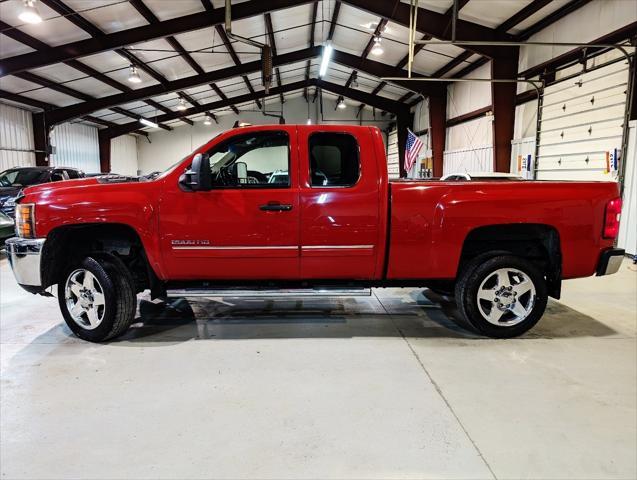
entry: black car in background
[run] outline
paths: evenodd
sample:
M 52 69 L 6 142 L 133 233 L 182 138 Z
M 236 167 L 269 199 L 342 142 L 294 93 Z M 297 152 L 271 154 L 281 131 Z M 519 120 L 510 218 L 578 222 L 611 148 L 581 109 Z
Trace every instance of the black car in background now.
M 85 176 L 83 171 L 74 168 L 64 167 L 17 167 L 3 171 L 0 175 L 0 212 L 10 217 L 14 218 L 15 202 L 15 198 L 24 187 L 50 182 L 81 178 Z

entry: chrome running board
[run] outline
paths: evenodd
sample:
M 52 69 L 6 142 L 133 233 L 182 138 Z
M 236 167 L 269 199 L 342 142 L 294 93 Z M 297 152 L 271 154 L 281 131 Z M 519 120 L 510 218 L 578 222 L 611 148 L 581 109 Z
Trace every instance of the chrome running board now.
M 252 289 L 220 288 L 211 288 L 209 289 L 201 288 L 167 289 L 167 297 L 171 298 L 180 297 L 226 297 L 230 298 L 239 297 L 250 297 L 254 298 L 273 297 L 299 298 L 306 297 L 310 297 L 371 296 L 371 288 L 340 288 L 320 287 L 322 288 L 300 289 Z

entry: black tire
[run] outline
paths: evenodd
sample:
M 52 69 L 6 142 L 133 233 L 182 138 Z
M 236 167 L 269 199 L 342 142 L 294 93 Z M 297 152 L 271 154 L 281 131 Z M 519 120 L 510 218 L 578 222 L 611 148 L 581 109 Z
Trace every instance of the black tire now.
M 469 263 L 462 271 L 456 287 L 455 295 L 459 313 L 462 319 L 474 327 L 477 332 L 492 338 L 510 338 L 520 336 L 536 325 L 544 313 L 548 299 L 546 283 L 545 278 L 535 265 L 523 258 L 510 255 L 498 255 L 492 257 L 482 256 Z M 526 275 L 533 284 L 535 291 L 533 304 L 528 303 L 529 313 L 520 323 L 509 325 L 497 325 L 487 320 L 480 311 L 484 311 L 484 304 L 478 305 L 478 291 L 482 283 L 486 281 L 500 269 L 515 269 Z M 514 315 L 511 311 L 505 311 L 509 318 Z M 528 293 L 529 297 L 524 297 L 527 302 L 532 294 Z M 505 322 L 507 317 L 503 317 Z
M 66 323 L 77 337 L 92 342 L 103 342 L 114 338 L 124 333 L 134 320 L 136 311 L 136 296 L 133 279 L 128 270 L 118 259 L 107 257 L 87 257 L 73 267 L 68 269 L 62 280 L 58 285 L 58 301 L 61 311 Z M 84 327 L 74 320 L 68 308 L 65 292 L 67 279 L 79 269 L 83 269 L 91 273 L 97 280 L 104 297 L 104 303 L 101 321 L 97 327 L 90 329 Z

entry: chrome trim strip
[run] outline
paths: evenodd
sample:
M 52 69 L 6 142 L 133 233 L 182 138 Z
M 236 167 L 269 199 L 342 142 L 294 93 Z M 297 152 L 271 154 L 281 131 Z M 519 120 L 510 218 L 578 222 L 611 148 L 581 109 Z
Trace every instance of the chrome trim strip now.
M 172 250 L 291 250 L 298 249 L 299 246 L 171 246 Z M 307 246 L 300 246 L 301 249 L 307 250 L 322 249 L 369 249 L 374 248 L 374 245 L 311 245 Z
M 172 246 L 172 250 L 294 250 L 298 249 L 298 246 Z
M 167 290 L 167 295 L 169 298 L 182 297 L 224 297 L 228 298 L 243 297 L 255 298 L 270 297 L 284 297 L 283 299 L 310 297 L 367 296 L 371 296 L 371 289 L 366 287 L 360 288 L 329 288 L 325 287 L 321 288 L 300 288 L 296 289 L 292 288 L 270 289 L 249 289 L 217 288 L 212 288 L 172 289 Z
M 374 247 L 374 245 L 312 245 L 308 246 L 302 246 L 301 248 L 305 250 L 322 249 L 369 249 Z

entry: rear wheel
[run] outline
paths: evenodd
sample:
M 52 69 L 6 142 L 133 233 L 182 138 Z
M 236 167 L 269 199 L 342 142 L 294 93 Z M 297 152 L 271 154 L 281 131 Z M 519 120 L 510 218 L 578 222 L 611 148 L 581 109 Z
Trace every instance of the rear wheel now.
M 460 315 L 479 332 L 492 338 L 509 338 L 521 335 L 534 326 L 542 316 L 545 310 L 548 298 L 546 285 L 544 277 L 532 263 L 520 257 L 502 255 L 497 257 L 477 259 L 464 270 L 456 287 L 456 298 Z
M 134 319 L 136 308 L 136 296 L 131 276 L 123 265 L 115 259 L 87 257 L 77 265 L 69 270 L 62 281 L 58 285 L 58 300 L 64 319 L 71 330 L 80 338 L 94 342 L 99 342 L 111 339 L 120 335 L 127 329 Z

